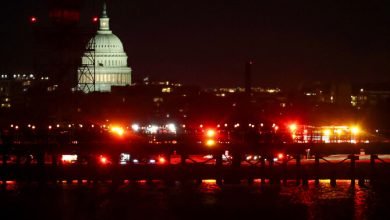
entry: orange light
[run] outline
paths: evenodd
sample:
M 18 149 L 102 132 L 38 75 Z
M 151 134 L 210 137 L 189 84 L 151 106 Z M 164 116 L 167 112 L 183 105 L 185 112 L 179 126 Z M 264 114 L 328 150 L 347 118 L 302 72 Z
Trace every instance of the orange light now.
M 291 124 L 290 123 L 289 128 L 291 132 L 295 132 L 297 129 L 297 125 L 295 124 Z
M 331 135 L 331 131 L 328 129 L 327 129 L 323 131 L 324 136 L 330 136 Z
M 206 136 L 210 138 L 214 137 L 216 134 L 215 130 L 211 129 L 208 129 L 206 132 Z
M 357 135 L 360 131 L 359 127 L 352 127 L 351 129 L 351 133 L 355 135 Z
M 214 179 L 206 179 L 201 181 L 203 182 L 201 183 L 210 184 L 216 184 L 216 180 Z
M 206 145 L 210 147 L 215 145 L 216 144 L 215 140 L 211 139 L 209 139 L 206 141 Z
M 159 163 L 164 164 L 166 161 L 164 157 L 160 157 L 159 159 Z
M 111 132 L 114 133 L 119 136 L 123 136 L 124 134 L 124 130 L 123 128 L 118 126 L 113 126 L 115 127 L 111 127 Z
M 279 153 L 278 155 L 278 159 L 280 159 L 280 160 L 284 158 L 284 157 L 283 153 Z

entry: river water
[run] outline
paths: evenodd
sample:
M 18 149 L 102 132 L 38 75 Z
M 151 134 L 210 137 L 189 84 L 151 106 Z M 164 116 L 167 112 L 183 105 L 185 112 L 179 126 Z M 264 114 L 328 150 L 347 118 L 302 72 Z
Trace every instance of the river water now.
M 323 179 L 318 187 L 311 181 L 308 186 L 295 186 L 295 181 L 288 182 L 286 186 L 273 186 L 269 184 L 262 185 L 257 181 L 253 184 L 227 185 L 219 186 L 213 181 L 203 181 L 200 185 L 176 183 L 172 186 L 167 186 L 163 182 L 155 181 L 149 183 L 144 181 L 128 182 L 113 188 L 111 183 L 83 184 L 51 184 L 43 186 L 35 184 L 26 185 L 12 182 L 0 190 L 0 219 L 55 219 L 68 220 L 93 219 L 196 219 L 320 219 L 390 219 L 389 211 L 390 207 L 388 184 L 375 184 L 366 183 L 365 187 L 358 186 L 350 187 L 350 181 L 338 181 L 336 187 L 331 187 L 329 181 Z

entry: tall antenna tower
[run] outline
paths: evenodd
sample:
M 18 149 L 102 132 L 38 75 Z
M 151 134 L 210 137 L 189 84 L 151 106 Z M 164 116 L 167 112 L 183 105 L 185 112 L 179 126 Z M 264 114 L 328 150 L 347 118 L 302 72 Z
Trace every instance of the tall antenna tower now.
M 95 81 L 96 71 L 96 50 L 95 52 L 96 45 L 96 41 L 94 36 L 89 42 L 86 49 L 79 71 L 78 82 L 78 88 L 76 88 L 80 91 L 87 92 L 85 93 L 94 92 L 95 90 L 95 85 L 96 79 Z

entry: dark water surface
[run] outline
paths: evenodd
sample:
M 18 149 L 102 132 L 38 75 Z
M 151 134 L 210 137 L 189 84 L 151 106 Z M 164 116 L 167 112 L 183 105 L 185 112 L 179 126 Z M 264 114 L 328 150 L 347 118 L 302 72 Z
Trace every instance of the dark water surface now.
M 25 185 L 18 183 L 12 183 L 0 190 L 0 219 L 59 219 L 68 220 L 91 219 L 246 219 L 386 219 L 390 219 L 390 194 L 387 184 L 368 184 L 364 187 L 357 186 L 350 187 L 350 181 L 338 181 L 336 187 L 331 187 L 328 181 L 321 181 L 320 186 L 315 186 L 313 182 L 309 182 L 309 186 L 295 186 L 295 182 L 289 182 L 287 186 L 272 186 L 268 184 L 262 186 L 258 181 L 253 184 L 227 185 L 220 187 L 213 181 L 204 181 L 201 185 L 177 183 L 173 186 L 168 186 L 161 182 L 147 183 L 143 181 L 126 183 L 114 188 L 110 183 L 86 184 L 53 184 L 41 186 L 35 184 Z

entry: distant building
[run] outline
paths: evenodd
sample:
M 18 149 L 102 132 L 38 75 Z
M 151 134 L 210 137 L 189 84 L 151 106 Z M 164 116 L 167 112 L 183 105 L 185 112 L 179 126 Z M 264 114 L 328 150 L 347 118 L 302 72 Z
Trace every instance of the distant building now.
M 334 103 L 339 106 L 350 106 L 351 104 L 351 99 L 352 91 L 350 83 L 342 82 L 336 82 L 338 83 L 333 83 L 331 87 L 331 97 L 332 103 Z
M 49 77 L 41 77 L 37 78 L 34 74 L 0 74 L 0 108 L 5 109 L 10 108 L 17 104 L 23 103 L 26 95 L 33 87 L 42 86 L 46 88 Z
M 94 91 L 106 92 L 110 92 L 112 86 L 125 86 L 131 84 L 131 69 L 127 63 L 127 55 L 124 50 L 121 40 L 111 32 L 109 25 L 109 20 L 107 13 L 106 4 L 104 4 L 102 14 L 99 20 L 99 28 L 96 35 L 88 42 L 85 52 L 83 56 L 81 65 L 78 69 L 78 88 L 86 93 Z
M 351 105 L 359 109 L 362 107 L 367 106 L 371 106 L 384 105 L 382 104 L 389 105 L 390 103 L 390 85 L 387 83 L 377 83 L 379 84 L 375 84 L 361 85 L 360 87 L 356 87 L 352 96 L 351 97 Z

